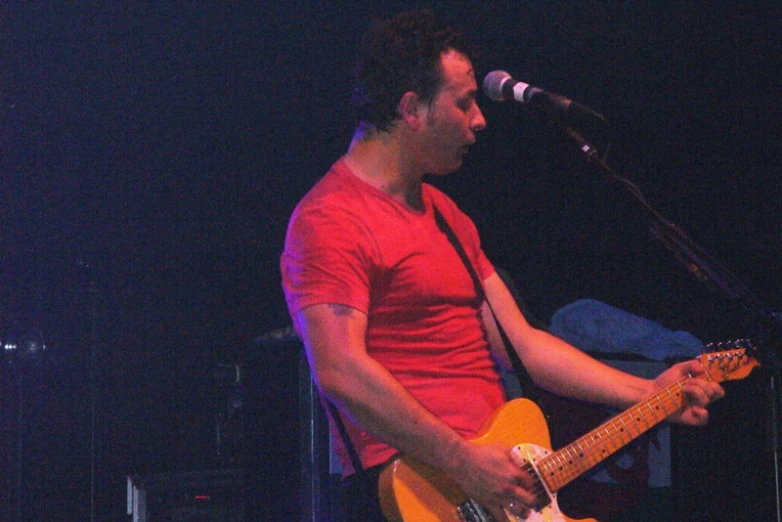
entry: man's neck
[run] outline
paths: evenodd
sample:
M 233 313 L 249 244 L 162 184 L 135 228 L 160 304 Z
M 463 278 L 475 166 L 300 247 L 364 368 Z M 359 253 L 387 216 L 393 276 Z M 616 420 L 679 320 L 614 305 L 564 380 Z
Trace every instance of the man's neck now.
M 410 166 L 406 165 L 398 137 L 392 132 L 383 132 L 363 127 L 359 127 L 356 132 L 347 152 L 343 158 L 346 164 L 356 176 L 400 202 L 414 210 L 422 210 L 421 185 L 423 175 L 414 171 Z

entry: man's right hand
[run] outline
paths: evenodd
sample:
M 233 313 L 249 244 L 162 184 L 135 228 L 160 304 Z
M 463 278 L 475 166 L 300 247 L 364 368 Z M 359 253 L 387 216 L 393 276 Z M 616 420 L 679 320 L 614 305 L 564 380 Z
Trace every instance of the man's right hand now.
M 504 509 L 524 520 L 528 513 L 528 506 L 535 505 L 535 497 L 531 491 L 534 484 L 531 476 L 520 467 L 524 462 L 513 462 L 511 453 L 500 445 L 489 445 L 480 447 L 467 442 L 463 455 L 457 461 L 455 468 L 450 474 L 467 496 L 489 511 L 496 520 L 501 521 L 508 520 Z

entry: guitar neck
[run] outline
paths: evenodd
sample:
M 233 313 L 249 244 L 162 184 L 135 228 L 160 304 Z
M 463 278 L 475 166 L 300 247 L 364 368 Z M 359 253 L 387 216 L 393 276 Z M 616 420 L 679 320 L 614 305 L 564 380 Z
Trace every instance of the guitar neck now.
M 551 492 L 555 492 L 627 445 L 676 412 L 684 403 L 684 384 L 689 376 L 672 384 L 655 395 L 633 406 L 574 442 L 538 461 L 537 466 L 541 478 Z M 746 345 L 746 340 L 739 340 L 729 343 L 721 343 L 716 346 L 720 348 L 730 347 L 735 349 L 702 354 L 697 360 L 701 363 L 707 379 L 716 382 L 745 378 L 759 363 L 746 352 L 755 348 Z
M 686 380 L 679 380 L 650 398 L 635 405 L 568 445 L 554 452 L 537 462 L 537 467 L 541 477 L 551 492 L 555 492 L 630 443 L 677 411 L 684 403 L 683 385 Z

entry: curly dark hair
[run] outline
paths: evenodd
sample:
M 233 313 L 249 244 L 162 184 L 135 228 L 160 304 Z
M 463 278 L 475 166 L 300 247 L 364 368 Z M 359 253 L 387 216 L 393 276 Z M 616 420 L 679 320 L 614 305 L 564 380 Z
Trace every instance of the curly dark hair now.
M 358 122 L 368 123 L 381 131 L 389 131 L 399 117 L 398 104 L 404 92 L 415 91 L 423 101 L 431 102 L 438 93 L 441 86 L 440 56 L 443 52 L 453 49 L 465 55 L 472 60 L 475 52 L 462 33 L 447 26 L 430 10 L 422 10 L 405 12 L 374 26 L 364 37 L 360 51 L 360 57 L 356 67 L 352 103 Z

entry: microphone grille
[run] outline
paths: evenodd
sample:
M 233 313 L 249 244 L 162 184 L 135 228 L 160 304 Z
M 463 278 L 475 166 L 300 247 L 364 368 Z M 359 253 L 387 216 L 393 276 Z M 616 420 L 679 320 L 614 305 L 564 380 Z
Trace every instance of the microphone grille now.
M 496 70 L 487 74 L 483 82 L 483 89 L 485 93 L 491 100 L 498 101 L 503 101 L 506 99 L 502 91 L 503 84 L 512 77 L 507 72 L 500 70 Z

